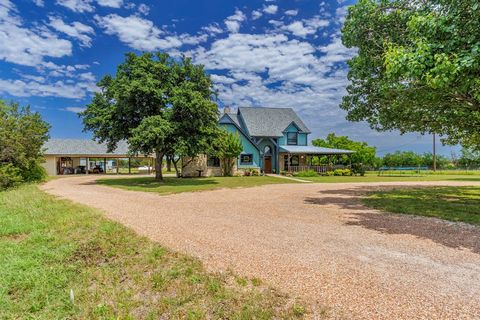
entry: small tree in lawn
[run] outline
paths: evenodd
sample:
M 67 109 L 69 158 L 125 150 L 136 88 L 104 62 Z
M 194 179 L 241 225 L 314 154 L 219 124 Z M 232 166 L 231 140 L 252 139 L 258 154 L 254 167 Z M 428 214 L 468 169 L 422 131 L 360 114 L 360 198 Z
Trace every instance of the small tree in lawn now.
M 147 53 L 140 55 L 128 53 L 124 63 L 120 64 L 114 77 L 105 76 L 98 84 L 102 92 L 96 93 L 92 101 L 84 112 L 80 114 L 83 118 L 84 130 L 93 130 L 94 138 L 107 144 L 109 151 L 113 151 L 120 140 L 129 140 L 131 153 L 153 153 L 156 157 L 156 179 L 162 179 L 162 161 L 165 156 L 172 156 L 178 150 L 193 150 L 199 153 L 209 144 L 205 140 L 206 133 L 216 130 L 217 123 L 212 120 L 214 113 L 216 118 L 217 109 L 212 101 L 214 94 L 211 78 L 205 73 L 203 66 L 192 64 L 189 58 L 174 59 L 164 53 Z
M 225 176 L 231 176 L 233 173 L 233 169 L 235 161 L 242 152 L 243 148 L 241 141 L 238 135 L 227 131 L 221 130 L 214 144 L 214 155 L 218 157 L 221 161 L 222 167 L 222 174 Z

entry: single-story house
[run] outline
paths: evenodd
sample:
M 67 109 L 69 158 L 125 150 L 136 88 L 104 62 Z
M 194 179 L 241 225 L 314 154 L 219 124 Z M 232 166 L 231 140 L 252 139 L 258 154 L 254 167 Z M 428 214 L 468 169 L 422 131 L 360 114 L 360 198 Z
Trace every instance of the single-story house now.
M 350 154 L 355 152 L 348 150 L 324 148 L 308 145 L 308 136 L 311 132 L 302 120 L 292 108 L 286 108 L 241 107 L 234 113 L 230 112 L 230 108 L 226 108 L 218 121 L 227 131 L 239 134 L 243 146 L 243 150 L 237 161 L 233 171 L 238 171 L 251 169 L 266 173 L 279 173 L 283 171 L 293 172 L 309 170 L 314 170 L 320 173 L 328 170 L 328 166 L 312 166 L 312 160 L 313 156 L 326 156 Z M 221 175 L 220 160 L 203 155 L 184 168 L 183 176 L 200 176 Z
M 45 161 L 43 165 L 49 175 L 79 174 L 98 173 L 105 173 L 109 172 L 114 173 L 132 173 L 132 162 L 142 162 L 148 174 L 154 163 L 154 158 L 150 157 L 138 156 L 133 157 L 128 151 L 128 147 L 127 143 L 123 141 L 119 143 L 116 149 L 112 153 L 107 152 L 107 148 L 106 144 L 100 144 L 92 140 L 76 139 L 50 139 L 44 146 Z

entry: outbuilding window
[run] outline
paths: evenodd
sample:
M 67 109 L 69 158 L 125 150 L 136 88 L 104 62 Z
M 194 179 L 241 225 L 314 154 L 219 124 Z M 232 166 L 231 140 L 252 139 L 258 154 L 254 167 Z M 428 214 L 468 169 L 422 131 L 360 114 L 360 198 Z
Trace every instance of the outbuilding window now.
M 242 154 L 240 157 L 240 164 L 243 165 L 249 165 L 253 163 L 253 155 L 251 154 Z
M 296 132 L 288 132 L 287 135 L 287 145 L 297 145 L 298 143 L 298 133 Z

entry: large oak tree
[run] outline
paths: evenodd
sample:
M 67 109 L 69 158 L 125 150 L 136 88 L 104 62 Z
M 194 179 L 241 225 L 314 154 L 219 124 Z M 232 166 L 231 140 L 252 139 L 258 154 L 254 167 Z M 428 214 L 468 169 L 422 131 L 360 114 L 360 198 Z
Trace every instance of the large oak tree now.
M 218 131 L 218 109 L 214 101 L 214 92 L 211 79 L 205 72 L 203 66 L 192 64 L 191 59 L 183 57 L 179 59 L 175 59 L 164 53 L 146 53 L 139 55 L 130 52 L 123 63 L 118 66 L 115 76 L 105 76 L 98 84 L 101 91 L 95 94 L 93 100 L 82 114 L 84 129 L 93 131 L 94 138 L 101 142 L 106 142 L 110 151 L 115 149 L 119 141 L 128 140 L 131 153 L 156 154 L 156 179 L 162 179 L 162 162 L 165 155 L 170 158 L 187 156 L 192 157 L 209 151 Z
M 373 128 L 381 131 L 397 129 L 403 132 L 437 133 L 444 136 L 447 143 L 458 143 L 480 149 L 480 32 L 480 2 L 475 0 L 361 0 L 355 5 L 351 6 L 344 25 L 342 38 L 344 45 L 350 48 L 358 48 L 358 54 L 349 61 L 349 79 L 351 83 L 347 89 L 348 93 L 343 99 L 341 107 L 348 112 L 348 119 L 354 121 L 366 120 Z

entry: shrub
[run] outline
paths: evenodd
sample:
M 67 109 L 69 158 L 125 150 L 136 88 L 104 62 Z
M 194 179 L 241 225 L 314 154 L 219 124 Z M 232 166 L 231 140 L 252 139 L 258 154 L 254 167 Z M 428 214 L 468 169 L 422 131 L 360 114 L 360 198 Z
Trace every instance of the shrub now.
M 343 174 L 343 169 L 336 169 L 333 171 L 333 175 L 336 176 L 342 176 Z
M 22 177 L 20 173 L 20 169 L 16 168 L 12 164 L 8 163 L 9 164 L 4 164 L 0 165 L 0 190 L 3 190 L 14 187 L 18 185 L 23 181 Z
M 27 182 L 34 182 L 43 181 L 47 175 L 45 169 L 37 162 L 35 161 L 31 163 L 30 164 L 22 173 L 23 180 Z
M 295 176 L 300 177 L 317 177 L 318 175 L 318 173 L 313 170 L 308 170 L 306 171 L 302 171 L 295 174 Z
M 334 176 L 334 174 L 335 176 L 334 171 L 327 171 L 326 174 L 328 176 Z
M 349 169 L 343 169 L 342 171 L 342 175 L 345 176 L 352 176 L 353 174 L 353 172 Z

